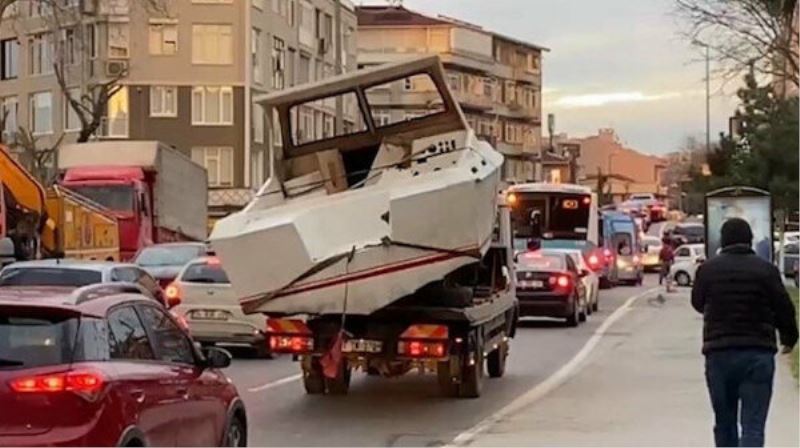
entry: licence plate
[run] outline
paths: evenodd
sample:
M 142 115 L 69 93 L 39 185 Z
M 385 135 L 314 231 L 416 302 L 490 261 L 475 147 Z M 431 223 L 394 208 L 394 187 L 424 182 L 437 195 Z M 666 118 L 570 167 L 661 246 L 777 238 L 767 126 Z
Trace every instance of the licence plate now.
M 383 344 L 382 341 L 375 340 L 355 339 L 344 341 L 342 351 L 348 353 L 381 353 Z
M 523 288 L 532 288 L 530 289 L 542 288 L 544 285 L 543 281 L 537 280 L 524 280 L 519 282 L 519 286 Z
M 216 320 L 220 321 L 229 319 L 230 315 L 227 311 L 217 310 L 193 310 L 191 313 L 191 318 L 195 320 Z

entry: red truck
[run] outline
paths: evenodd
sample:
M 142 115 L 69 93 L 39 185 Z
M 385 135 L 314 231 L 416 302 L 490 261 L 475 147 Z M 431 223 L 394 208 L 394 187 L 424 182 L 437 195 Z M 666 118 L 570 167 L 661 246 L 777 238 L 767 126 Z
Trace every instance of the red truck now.
M 207 213 L 208 191 L 206 170 L 178 151 L 158 141 L 104 141 L 66 145 L 59 148 L 58 159 L 62 185 L 110 209 L 118 219 L 120 236 L 120 255 L 122 260 L 130 260 L 142 247 L 161 242 L 205 240 L 207 233 Z

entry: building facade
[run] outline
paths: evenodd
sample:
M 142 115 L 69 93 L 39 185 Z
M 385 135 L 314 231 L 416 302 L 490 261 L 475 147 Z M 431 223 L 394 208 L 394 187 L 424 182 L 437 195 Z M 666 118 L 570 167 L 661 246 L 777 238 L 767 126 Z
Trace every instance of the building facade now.
M 358 18 L 358 66 L 367 66 L 419 56 L 436 54 L 440 56 L 446 71 L 449 87 L 465 114 L 467 121 L 479 137 L 491 142 L 507 158 L 503 173 L 506 180 L 523 182 L 538 179 L 536 164 L 541 148 L 541 58 L 545 48 L 513 39 L 452 18 L 427 16 L 402 7 L 390 6 L 361 6 L 356 9 Z M 398 113 L 411 117 L 422 112 L 414 109 L 413 98 L 420 88 L 410 84 L 406 90 L 406 98 L 397 107 Z M 386 117 L 393 120 L 397 117 Z
M 19 2 L 0 24 L 0 103 L 6 116 L 3 140 L 11 141 L 18 126 L 32 130 L 43 141 L 75 141 L 80 126 L 53 74 L 53 63 L 67 63 L 67 85 L 77 93 L 86 93 L 92 83 L 103 82 L 123 70 L 125 76 L 119 81 L 123 88 L 110 100 L 101 127 L 94 139 L 158 139 L 178 149 L 208 170 L 211 208 L 219 216 L 243 206 L 267 176 L 270 145 L 280 145 L 280 139 L 270 136 L 269 116 L 252 99 L 260 94 L 327 77 L 335 74 L 335 0 L 163 0 L 163 7 L 145 8 L 139 0 L 67 0 L 55 27 L 52 13 L 40 1 Z M 356 69 L 356 21 L 354 5 L 345 0 L 341 2 L 342 72 Z M 309 133 L 321 132 L 333 115 L 313 112 L 305 123 Z
M 579 182 L 587 186 L 596 187 L 599 178 L 603 178 L 606 189 L 605 193 L 613 198 L 614 202 L 621 202 L 633 193 L 652 193 L 663 198 L 667 193 L 664 176 L 668 165 L 667 160 L 659 157 L 642 153 L 623 144 L 613 129 L 599 129 L 597 135 L 580 138 L 569 138 L 562 135 L 556 138 L 557 146 L 576 154 L 575 173 Z

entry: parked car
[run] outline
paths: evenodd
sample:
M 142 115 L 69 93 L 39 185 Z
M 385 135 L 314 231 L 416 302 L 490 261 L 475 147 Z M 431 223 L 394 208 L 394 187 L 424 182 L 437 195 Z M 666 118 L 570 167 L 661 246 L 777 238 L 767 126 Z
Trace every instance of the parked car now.
M 245 315 L 218 258 L 214 257 L 203 257 L 190 262 L 183 268 L 174 281 L 165 289 L 168 299 L 178 304 L 172 311 L 183 318 L 187 324 L 194 339 L 204 344 L 243 345 L 250 346 L 259 357 L 268 357 L 270 352 L 266 335 L 266 317 L 260 314 Z
M 247 422 L 245 408 L 234 386 L 219 369 L 230 365 L 231 355 L 219 348 L 208 348 L 200 352 L 189 336 L 166 310 L 138 292 L 138 288 L 121 284 L 97 284 L 76 289 L 53 287 L 27 288 L 13 287 L 0 289 L 0 403 L 0 446 L 246 446 Z
M 644 236 L 642 240 L 642 264 L 645 271 L 657 271 L 661 265 L 659 255 L 663 247 L 662 240 L 654 236 Z
M 561 252 L 570 256 L 581 273 L 581 280 L 586 291 L 587 303 L 587 314 L 591 315 L 593 311 L 598 311 L 599 307 L 599 275 L 592 269 L 583 253 L 579 250 L 573 249 L 562 249 L 560 250 L 548 250 L 548 252 Z
M 580 322 L 585 320 L 588 312 L 586 291 L 581 278 L 589 273 L 579 270 L 572 258 L 565 253 L 546 251 L 533 251 L 520 254 L 517 258 L 517 297 L 519 301 L 520 317 L 533 316 L 564 318 L 569 326 L 577 326 Z
M 75 288 L 98 283 L 117 282 L 124 282 L 137 284 L 163 305 L 169 307 L 162 289 L 154 278 L 135 264 L 115 262 L 89 261 L 70 259 L 46 259 L 13 263 L 0 270 L 0 287 L 13 286 L 28 286 L 45 287 L 50 286 Z
M 190 261 L 198 257 L 203 256 L 209 253 L 208 247 L 205 243 L 199 242 L 181 242 L 177 243 L 165 243 L 148 246 L 140 250 L 132 261 L 144 269 L 157 279 L 160 285 L 165 288 L 173 281 L 181 269 Z
M 778 258 L 779 266 L 780 271 L 785 275 L 783 276 L 790 278 L 794 276 L 795 270 L 795 266 L 800 260 L 800 242 L 796 241 L 784 240 L 784 244 L 780 251 Z
M 677 246 L 688 244 L 701 244 L 705 243 L 705 226 L 700 223 L 689 222 L 685 223 L 680 223 L 673 228 L 670 234 L 671 239 L 676 247 Z
M 669 274 L 679 286 L 689 286 L 693 284 L 697 268 L 705 261 L 705 246 L 701 244 L 682 245 L 676 249 L 674 261 Z

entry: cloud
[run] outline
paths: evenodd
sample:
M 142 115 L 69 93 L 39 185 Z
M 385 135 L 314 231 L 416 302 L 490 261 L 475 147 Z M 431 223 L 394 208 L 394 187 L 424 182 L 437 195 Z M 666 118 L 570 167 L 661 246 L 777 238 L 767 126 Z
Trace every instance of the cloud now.
M 638 91 L 620 92 L 598 93 L 578 95 L 569 95 L 561 97 L 552 102 L 551 106 L 555 108 L 575 108 L 596 107 L 622 103 L 635 103 L 665 100 L 683 97 L 684 93 L 678 92 L 669 92 L 653 94 L 649 94 Z

